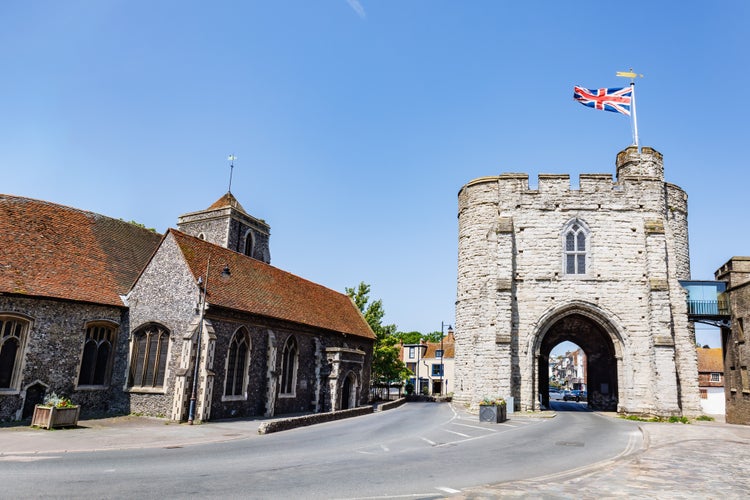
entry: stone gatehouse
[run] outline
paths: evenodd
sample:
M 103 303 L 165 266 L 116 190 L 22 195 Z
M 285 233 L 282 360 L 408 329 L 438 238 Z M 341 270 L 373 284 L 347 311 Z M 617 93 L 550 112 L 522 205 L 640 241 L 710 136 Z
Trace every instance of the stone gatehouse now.
M 475 179 L 463 186 L 458 195 L 459 230 L 455 344 L 456 380 L 453 388 L 456 400 L 474 406 L 485 396 L 513 397 L 519 410 L 536 410 L 548 406 L 548 359 L 551 349 L 562 341 L 572 341 L 586 352 L 590 407 L 629 413 L 668 415 L 698 415 L 700 411 L 694 329 L 687 319 L 686 294 L 677 280 L 690 278 L 686 192 L 664 180 L 663 156 L 653 149 L 630 147 L 616 155 L 616 181 L 611 174 L 580 174 L 578 189 L 571 189 L 569 175 L 539 175 L 537 189 L 530 189 L 528 174 L 509 174 Z

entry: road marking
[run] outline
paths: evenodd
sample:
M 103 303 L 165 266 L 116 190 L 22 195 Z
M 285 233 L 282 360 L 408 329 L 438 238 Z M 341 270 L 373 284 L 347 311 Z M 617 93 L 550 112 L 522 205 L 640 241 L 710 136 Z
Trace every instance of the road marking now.
M 4 455 L 0 457 L 0 461 L 19 462 L 31 462 L 50 459 L 59 457 L 53 456 L 40 456 L 36 455 L 32 456 L 28 455 Z
M 444 431 L 449 433 L 457 435 L 463 437 L 470 437 L 470 435 L 465 434 L 458 432 L 445 429 L 444 430 Z
M 437 443 L 428 439 L 424 437 L 420 437 L 420 439 L 421 439 L 429 444 L 436 447 Z
M 390 451 L 388 447 L 382 444 L 380 446 L 382 450 L 386 452 Z
M 447 487 L 436 487 L 436 489 L 450 494 L 460 493 L 461 490 L 458 490 Z
M 482 430 L 490 432 L 497 432 L 497 430 L 479 426 L 474 425 L 464 424 L 455 423 L 454 425 L 455 425 L 476 429 Z

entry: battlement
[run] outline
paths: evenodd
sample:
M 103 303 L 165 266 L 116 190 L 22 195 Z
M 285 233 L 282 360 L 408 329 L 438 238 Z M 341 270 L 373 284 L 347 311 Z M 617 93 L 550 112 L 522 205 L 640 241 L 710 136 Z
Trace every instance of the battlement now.
M 643 147 L 640 153 L 634 145 L 617 154 L 617 180 L 613 179 L 612 174 L 601 173 L 585 174 L 579 174 L 579 189 L 571 189 L 570 174 L 539 174 L 537 189 L 529 189 L 529 174 L 521 173 L 504 173 L 497 176 L 490 176 L 474 179 L 462 187 L 461 191 L 483 184 L 496 184 L 498 190 L 503 194 L 523 194 L 527 193 L 540 194 L 583 194 L 612 191 L 621 189 L 624 182 L 657 181 L 664 181 L 662 154 L 652 148 Z
M 664 180 L 664 175 L 663 158 L 662 154 L 650 147 L 642 147 L 640 153 L 634 145 L 618 153 L 616 160 L 617 172 L 617 179 L 621 180 L 627 177 L 644 177 L 655 178 L 659 180 Z

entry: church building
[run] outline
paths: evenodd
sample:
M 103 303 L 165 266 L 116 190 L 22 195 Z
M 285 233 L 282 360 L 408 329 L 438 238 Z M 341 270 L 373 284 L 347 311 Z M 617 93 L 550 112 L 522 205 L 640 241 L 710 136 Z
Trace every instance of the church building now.
M 0 421 L 28 418 L 47 393 L 67 396 L 82 407 L 82 415 L 138 413 L 179 421 L 304 412 L 323 412 L 355 407 L 368 401 L 374 334 L 350 297 L 271 266 L 268 224 L 249 215 L 229 192 L 205 210 L 186 214 L 178 219 L 178 228 L 161 235 L 137 225 L 53 203 L 0 194 L 0 231 L 5 235 L 0 260 Z
M 512 397 L 518 410 L 536 410 L 549 407 L 549 354 L 562 341 L 572 341 L 586 353 L 589 407 L 602 410 L 666 416 L 700 414 L 694 329 L 687 316 L 686 293 L 678 281 L 690 278 L 686 192 L 665 180 L 662 154 L 651 148 L 632 146 L 616 155 L 616 181 L 611 174 L 580 174 L 578 189 L 570 187 L 569 175 L 539 175 L 537 188 L 530 188 L 528 174 L 509 173 L 472 180 L 459 191 L 458 275 L 455 341 L 455 400 L 475 407 L 485 397 Z

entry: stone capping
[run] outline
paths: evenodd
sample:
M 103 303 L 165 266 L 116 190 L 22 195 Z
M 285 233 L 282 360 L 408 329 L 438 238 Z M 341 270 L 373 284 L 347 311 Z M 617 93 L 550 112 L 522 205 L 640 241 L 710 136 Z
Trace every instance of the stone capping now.
M 340 347 L 329 347 L 324 350 L 328 353 L 336 353 L 334 352 L 355 354 L 360 356 L 364 356 L 365 352 L 361 350 L 352 348 Z
M 646 234 L 665 234 L 664 225 L 662 219 L 648 219 L 644 221 L 644 229 Z
M 667 279 L 659 278 L 650 278 L 649 281 L 650 291 L 667 291 L 669 288 Z
M 502 216 L 498 217 L 497 224 L 497 234 L 504 233 L 513 233 L 513 221 L 512 217 L 506 217 Z
M 495 343 L 498 344 L 510 344 L 511 342 L 511 335 L 509 334 L 496 334 Z
M 321 413 L 278 419 L 262 422 L 259 427 L 258 434 L 267 434 L 320 423 L 328 422 L 361 415 L 370 414 L 374 412 L 373 406 L 370 405 L 351 409 Z
M 496 290 L 499 292 L 511 292 L 512 290 L 512 280 L 507 278 L 506 279 L 500 278 L 498 278 L 496 282 Z
M 657 335 L 654 339 L 654 347 L 674 347 L 675 345 L 674 339 L 670 336 L 666 335 Z

